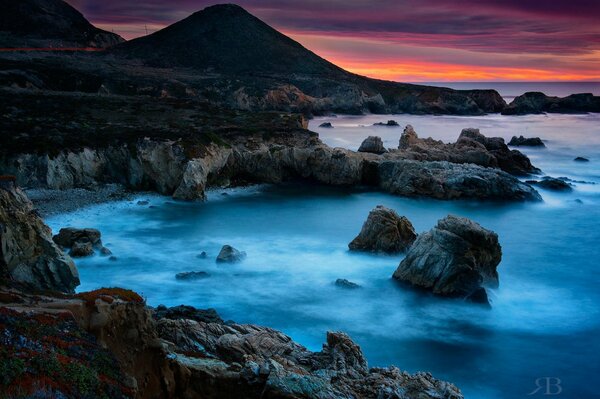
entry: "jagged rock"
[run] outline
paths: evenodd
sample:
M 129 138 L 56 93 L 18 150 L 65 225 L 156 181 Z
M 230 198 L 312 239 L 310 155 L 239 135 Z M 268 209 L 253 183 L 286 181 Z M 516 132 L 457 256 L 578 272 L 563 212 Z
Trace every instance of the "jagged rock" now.
M 335 285 L 338 287 L 348 289 L 356 289 L 361 287 L 360 285 L 352 282 L 346 279 L 338 279 L 335 281 Z
M 69 253 L 70 256 L 75 258 L 78 257 L 86 257 L 90 256 L 94 254 L 94 250 L 91 242 L 76 241 L 73 244 Z
M 324 128 L 333 128 L 333 126 L 331 122 L 324 122 L 319 125 L 319 127 Z
M 246 253 L 238 250 L 234 248 L 229 245 L 224 245 L 221 250 L 217 257 L 217 262 L 226 263 L 234 263 L 242 261 L 246 257 Z
M 378 154 L 382 154 L 387 152 L 383 144 L 381 137 L 375 136 L 370 136 L 364 140 L 358 150 L 358 152 L 364 152 Z
M 517 136 L 513 136 L 508 144 L 508 145 L 513 146 L 524 146 L 541 147 L 545 147 L 545 145 L 542 140 L 538 137 L 530 138 L 526 138 L 522 135 L 518 137 Z
M 81 229 L 69 227 L 60 229 L 59 233 L 53 237 L 54 242 L 64 248 L 71 248 L 77 243 L 90 243 L 92 247 L 102 249 L 101 233 L 96 229 L 87 228 Z
M 369 213 L 367 220 L 363 225 L 360 233 L 349 245 L 350 250 L 370 251 L 390 253 L 395 253 L 402 252 L 409 248 L 417 237 L 414 228 L 409 220 L 405 216 L 400 216 L 393 210 L 380 205 Z
M 161 319 L 180 320 L 193 320 L 198 322 L 213 323 L 218 323 L 222 325 L 223 321 L 216 311 L 215 309 L 198 309 L 192 306 L 182 305 L 168 308 L 163 305 L 159 305 L 154 312 L 154 317 L 159 320 Z
M 380 122 L 374 123 L 374 126 L 382 126 L 395 127 L 399 126 L 399 123 L 394 120 L 389 120 L 386 122 Z
M 179 273 L 175 276 L 177 280 L 194 280 L 203 279 L 209 277 L 210 275 L 209 273 L 202 271 L 198 271 L 196 272 L 185 272 Z
M 438 222 L 437 226 L 428 232 L 420 235 L 410 249 L 405 258 L 394 273 L 392 278 L 429 290 L 438 295 L 472 299 L 488 304 L 487 296 L 481 289 L 487 287 L 494 288 L 498 286 L 498 274 L 496 269 L 501 259 L 502 254 L 497 235 L 493 232 L 485 229 L 478 224 L 468 219 L 454 216 L 448 216 Z
M 574 161 L 579 162 L 589 162 L 589 159 L 584 157 L 576 157 L 574 160 Z
M 79 285 L 79 274 L 71 258 L 64 254 L 58 246 L 52 240 L 51 231 L 43 222 L 27 197 L 14 183 L 14 177 L 1 176 L 0 181 L 0 280 L 12 281 L 30 286 L 38 289 L 71 292 Z
M 556 191 L 572 191 L 573 189 L 572 185 L 562 179 L 545 176 L 542 180 L 538 181 L 534 180 L 528 180 L 527 183 L 538 186 L 545 189 Z
M 112 255 L 112 251 L 108 248 L 106 247 L 102 247 L 100 250 L 100 254 L 103 256 L 108 256 Z

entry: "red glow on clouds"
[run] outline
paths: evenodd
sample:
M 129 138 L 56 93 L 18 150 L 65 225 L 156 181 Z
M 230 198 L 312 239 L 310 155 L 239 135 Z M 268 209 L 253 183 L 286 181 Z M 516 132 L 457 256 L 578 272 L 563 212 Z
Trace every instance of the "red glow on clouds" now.
M 286 0 L 241 0 L 237 3 L 266 22 L 298 41 L 317 54 L 350 71 L 377 78 L 401 81 L 600 81 L 600 0 L 555 0 L 543 2 L 538 0 L 395 0 L 364 1 L 360 0 L 305 0 L 301 2 Z M 125 2 L 118 0 L 69 0 L 96 25 L 129 39 L 153 32 L 215 2 L 203 0 L 133 0 Z

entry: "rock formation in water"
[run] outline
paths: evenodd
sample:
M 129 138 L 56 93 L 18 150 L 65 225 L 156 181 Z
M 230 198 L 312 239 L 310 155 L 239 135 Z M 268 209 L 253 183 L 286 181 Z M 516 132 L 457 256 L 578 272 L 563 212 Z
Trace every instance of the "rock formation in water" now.
M 387 151 L 383 144 L 381 137 L 375 136 L 369 136 L 362 142 L 357 152 L 364 152 L 378 154 L 383 154 Z
M 541 147 L 545 147 L 545 145 L 541 139 L 539 137 L 527 138 L 521 135 L 522 136 L 516 137 L 518 136 L 513 136 L 508 144 L 508 145 L 513 146 L 520 146 Z
M 498 168 L 515 175 L 527 175 L 533 173 L 539 173 L 539 169 L 535 168 L 524 154 L 516 150 L 510 150 L 502 138 L 496 137 L 489 138 L 480 133 L 479 129 L 468 128 L 462 130 L 456 143 L 448 144 L 430 138 L 420 139 L 411 125 L 407 125 L 400 139 L 398 155 L 404 158 L 425 161 L 446 161 L 454 163 L 471 163 L 486 167 Z
M 570 184 L 562 178 L 556 178 L 545 176 L 540 181 L 534 180 L 528 180 L 527 183 L 533 185 L 549 190 L 556 191 L 572 191 L 573 189 L 572 185 Z
M 324 128 L 333 128 L 333 126 L 331 122 L 324 122 L 319 125 L 319 127 Z
M 373 126 L 381 126 L 394 127 L 398 127 L 399 125 L 399 123 L 394 120 L 389 120 L 386 122 L 378 122 L 373 124 Z
M 217 262 L 222 263 L 236 263 L 242 261 L 246 257 L 246 253 L 238 250 L 229 245 L 224 245 L 221 250 L 216 259 Z
M 34 209 L 33 205 L 26 196 L 15 184 L 14 177 L 6 176 L 0 176 L 0 284 L 4 281 L 10 281 L 22 284 L 38 290 L 53 290 L 72 293 L 79 284 L 79 276 L 76 268 L 70 257 L 64 254 L 61 250 L 52 240 L 51 230 L 44 223 Z
M 469 219 L 452 216 L 448 216 L 438 222 L 437 226 L 428 232 L 420 235 L 411 247 L 406 256 L 394 273 L 392 278 L 430 291 L 437 295 L 469 299 L 477 302 L 488 303 L 485 287 L 494 288 L 498 286 L 498 274 L 496 269 L 501 260 L 502 253 L 498 238 L 494 232 L 487 230 Z
M 113 254 L 109 249 L 104 247 L 101 240 L 101 233 L 96 229 L 87 228 L 83 229 L 73 228 L 69 227 L 60 229 L 59 233 L 53 237 L 53 241 L 58 245 L 64 249 L 70 249 L 69 255 L 72 257 L 86 257 L 94 254 L 94 250 L 98 250 L 102 256 L 107 256 Z
M 0 0 L 0 8 L 2 12 L 0 16 L 0 47 L 5 48 L 105 48 L 115 45 L 124 41 L 120 36 L 97 28 L 88 22 L 83 15 L 66 2 L 59 0 Z
M 391 254 L 406 251 L 418 237 L 410 221 L 405 216 L 400 216 L 393 210 L 380 205 L 369 213 L 367 220 L 363 225 L 360 233 L 349 245 L 350 250 L 382 252 Z
M 507 107 L 502 110 L 502 114 L 507 115 L 539 114 L 542 113 L 575 113 L 600 112 L 600 96 L 595 96 L 590 93 L 574 94 L 563 98 L 547 96 L 543 93 L 539 92 L 528 92 L 515 98 Z
M 589 162 L 589 159 L 584 157 L 579 156 L 575 158 L 574 161 L 579 162 Z
M 337 279 L 334 284 L 338 287 L 346 289 L 357 289 L 362 287 L 359 284 L 352 282 L 346 279 Z

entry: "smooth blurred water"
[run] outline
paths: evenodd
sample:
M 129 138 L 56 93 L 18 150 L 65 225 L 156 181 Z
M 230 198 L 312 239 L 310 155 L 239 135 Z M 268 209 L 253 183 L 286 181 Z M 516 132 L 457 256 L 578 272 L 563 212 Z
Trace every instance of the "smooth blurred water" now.
M 211 191 L 206 203 L 185 203 L 154 195 L 142 195 L 154 208 L 125 201 L 94 206 L 47 220 L 54 231 L 66 226 L 99 228 L 107 245 L 119 259 L 115 263 L 98 256 L 77 261 L 82 280 L 81 291 L 106 286 L 124 286 L 141 292 L 151 305 L 191 305 L 216 308 L 224 319 L 267 325 L 281 330 L 312 350 L 320 350 L 327 330 L 345 330 L 360 344 L 373 367 L 394 364 L 411 372 L 424 370 L 457 384 L 469 398 L 543 398 L 542 392 L 529 396 L 536 388 L 536 378 L 561 378 L 562 397 L 577 398 L 599 397 L 593 382 L 600 371 L 600 298 L 598 269 L 600 256 L 600 185 L 578 184 L 573 193 L 559 194 L 542 191 L 545 202 L 511 204 L 400 198 L 381 193 L 291 184 L 277 187 L 269 186 Z M 449 213 L 471 218 L 499 234 L 504 256 L 499 267 L 500 288 L 491 292 L 493 309 L 487 310 L 455 300 L 439 299 L 396 284 L 390 277 L 403 257 L 349 253 L 346 245 L 356 236 L 369 211 L 380 203 L 410 218 L 419 233 L 428 230 Z M 536 165 L 552 174 L 600 183 L 600 134 L 597 116 L 507 117 L 490 116 L 479 118 L 370 116 L 333 118 L 335 129 L 317 129 L 327 143 L 356 149 L 363 138 L 375 131 L 391 146 L 396 145 L 402 128 L 366 128 L 358 126 L 392 118 L 415 126 L 419 134 L 454 141 L 463 126 L 483 127 L 483 134 L 507 137 L 513 134 L 539 135 L 547 140 L 547 150 L 527 150 Z M 248 252 L 247 260 L 235 265 L 216 264 L 215 258 L 223 243 Z M 190 282 L 176 281 L 175 273 L 204 270 L 212 275 L 207 279 Z M 343 290 L 332 283 L 338 278 L 346 278 L 363 286 L 357 290 Z M 582 164 L 571 161 L 575 155 L 589 156 L 593 162 Z M 208 259 L 196 258 L 202 250 L 210 254 Z M 323 120 L 314 120 L 310 126 L 317 126 Z

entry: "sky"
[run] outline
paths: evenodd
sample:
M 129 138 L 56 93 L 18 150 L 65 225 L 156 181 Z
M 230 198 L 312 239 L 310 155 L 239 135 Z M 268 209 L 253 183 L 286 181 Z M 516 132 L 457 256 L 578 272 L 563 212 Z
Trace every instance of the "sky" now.
M 600 81 L 600 0 L 240 0 L 236 2 L 253 14 L 324 58 L 350 71 L 372 77 L 405 82 L 496 81 Z M 67 0 L 97 26 L 130 39 L 156 31 L 205 7 L 220 2 L 200 0 Z

